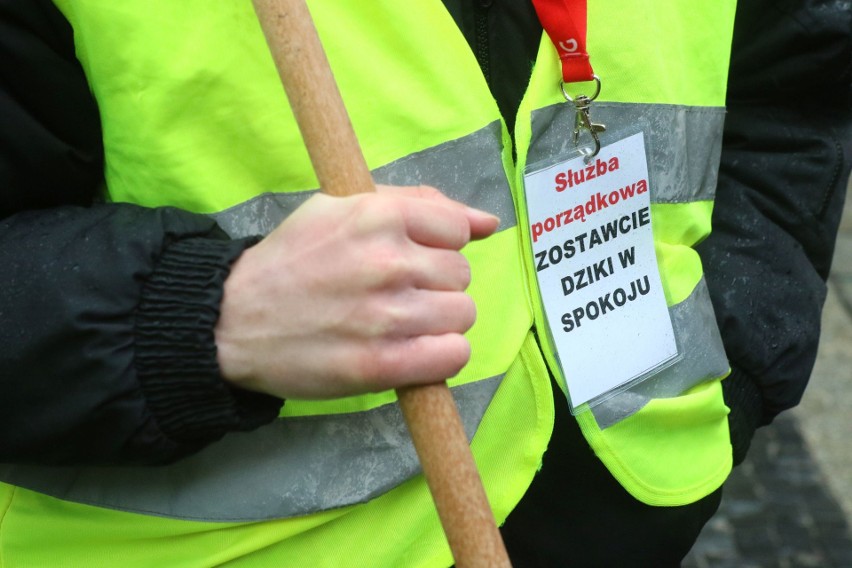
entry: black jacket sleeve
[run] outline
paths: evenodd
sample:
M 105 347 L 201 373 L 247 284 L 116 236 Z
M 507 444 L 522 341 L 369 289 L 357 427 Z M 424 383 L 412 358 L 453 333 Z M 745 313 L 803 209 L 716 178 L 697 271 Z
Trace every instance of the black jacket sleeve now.
M 769 423 L 778 413 L 799 403 L 815 361 L 826 286 L 852 158 L 852 45 L 849 3 L 794 0 L 742 0 L 738 6 L 728 92 L 728 109 L 712 233 L 699 247 L 722 336 L 732 367 L 732 374 L 722 385 L 731 410 L 730 425 L 736 463 L 742 461 L 756 427 Z
M 170 208 L 148 209 L 125 204 L 95 204 L 102 181 L 103 155 L 97 109 L 74 54 L 70 27 L 50 2 L 43 0 L 0 0 L 0 268 L 0 461 L 51 464 L 110 463 L 162 464 L 196 451 L 230 431 L 251 429 L 276 418 L 281 400 L 229 387 L 219 376 L 213 333 L 224 282 L 232 263 L 253 240 L 231 241 L 209 218 Z

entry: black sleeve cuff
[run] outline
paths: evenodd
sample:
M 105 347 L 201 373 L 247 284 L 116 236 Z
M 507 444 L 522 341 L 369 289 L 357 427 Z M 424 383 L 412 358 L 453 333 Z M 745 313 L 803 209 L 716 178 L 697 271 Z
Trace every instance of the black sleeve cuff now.
M 763 408 L 762 395 L 753 378 L 740 369 L 733 367 L 731 373 L 722 383 L 724 399 L 730 410 L 728 418 L 734 465 L 740 464 L 745 458 L 755 431 L 763 422 Z
M 258 239 L 229 241 L 203 238 L 191 238 L 172 243 L 164 252 L 144 287 L 135 320 L 136 347 L 135 366 L 148 407 L 163 433 L 190 453 L 232 431 L 248 431 L 276 419 L 283 403 L 281 399 L 232 387 L 221 378 L 217 361 L 214 328 L 219 316 L 223 285 L 232 264 L 241 253 Z

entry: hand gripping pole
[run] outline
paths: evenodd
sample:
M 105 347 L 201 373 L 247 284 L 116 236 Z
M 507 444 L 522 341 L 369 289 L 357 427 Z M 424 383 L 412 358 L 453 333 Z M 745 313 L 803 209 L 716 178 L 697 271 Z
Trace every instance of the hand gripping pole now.
M 336 197 L 376 190 L 309 12 L 304 0 L 252 0 L 305 143 L 322 191 Z M 457 566 L 461 568 L 490 568 L 511 567 L 478 473 L 454 400 L 445 382 L 436 384 L 398 389 L 397 395 L 426 479 Z

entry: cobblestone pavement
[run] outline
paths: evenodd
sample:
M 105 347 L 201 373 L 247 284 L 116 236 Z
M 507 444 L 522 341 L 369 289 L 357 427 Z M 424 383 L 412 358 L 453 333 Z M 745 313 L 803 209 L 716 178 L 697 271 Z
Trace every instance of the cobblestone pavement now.
M 725 487 L 722 504 L 716 516 L 708 523 L 690 555 L 683 564 L 684 568 L 791 568 L 808 567 L 831 568 L 852 568 L 852 539 L 846 518 L 830 489 L 824 475 L 815 462 L 801 434 L 798 422 L 792 414 L 781 415 L 771 426 L 758 431 L 745 462 L 735 470 Z

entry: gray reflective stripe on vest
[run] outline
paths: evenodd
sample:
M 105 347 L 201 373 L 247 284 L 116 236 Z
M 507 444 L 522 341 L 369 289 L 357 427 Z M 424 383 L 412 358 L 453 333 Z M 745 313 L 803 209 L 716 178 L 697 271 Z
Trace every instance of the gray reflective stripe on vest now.
M 430 185 L 439 189 L 449 197 L 497 215 L 501 220 L 500 231 L 517 225 L 513 201 L 502 163 L 502 125 L 496 121 L 471 134 L 404 157 L 372 171 L 373 179 L 377 184 L 400 185 Z M 267 235 L 303 202 L 319 190 L 285 193 L 266 193 L 230 208 L 212 215 L 226 232 L 234 238 L 252 235 Z
M 614 142 L 620 127 L 642 126 L 646 136 L 646 148 L 648 152 L 652 203 L 681 203 L 714 199 L 724 120 L 724 109 L 717 107 L 694 107 L 674 105 L 613 103 L 595 102 L 592 106 L 592 120 L 607 125 L 607 131 L 600 137 L 603 144 Z M 575 117 L 572 104 L 562 103 L 534 111 L 532 116 L 533 136 L 526 164 L 551 162 L 571 152 L 573 144 L 572 136 Z
M 0 480 L 66 500 L 126 511 L 189 520 L 212 521 L 251 521 L 289 517 L 356 504 L 378 496 L 419 473 L 419 463 L 397 403 L 358 413 L 312 417 L 285 418 L 251 433 L 233 433 L 197 454 L 172 465 L 153 467 L 89 467 L 85 468 L 0 465 Z M 503 375 L 452 388 L 468 438 L 472 437 L 502 379 Z
M 233 433 L 199 453 L 172 465 L 158 467 L 70 468 L 0 465 L 0 480 L 66 500 L 115 509 L 189 520 L 223 521 L 249 521 L 292 517 L 364 502 L 383 494 L 419 473 L 419 464 L 397 404 L 358 413 L 281 419 L 252 433 Z M 499 215 L 502 229 L 517 226 L 513 201 L 502 163 L 502 127 L 499 120 L 467 136 L 421 151 L 372 171 L 376 183 L 407 185 L 419 184 L 434 185 L 452 198 Z M 268 193 L 212 215 L 232 237 L 267 234 L 317 190 L 292 193 Z M 468 437 L 472 437 L 501 381 L 503 375 L 452 388 Z
M 594 407 L 592 411 L 599 426 L 605 428 L 614 424 L 638 411 L 653 398 L 671 398 L 704 381 L 722 376 L 728 372 L 729 366 L 716 321 L 705 280 L 702 278 L 691 294 L 683 301 L 669 308 L 675 335 L 681 357 L 672 365 L 648 379 Z

